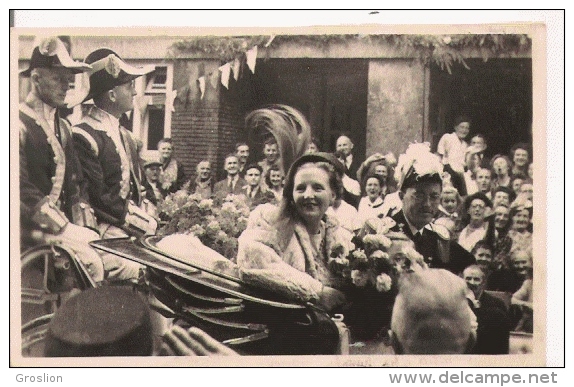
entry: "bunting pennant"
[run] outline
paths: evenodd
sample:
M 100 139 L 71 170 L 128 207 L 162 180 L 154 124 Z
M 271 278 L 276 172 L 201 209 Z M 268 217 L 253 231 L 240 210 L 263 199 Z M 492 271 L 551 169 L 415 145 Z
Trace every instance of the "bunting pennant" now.
M 275 37 L 275 35 L 271 35 L 269 40 L 268 41 L 268 42 L 263 46 L 267 48 L 267 46 L 268 48 L 274 39 Z
M 235 81 L 238 81 L 240 69 L 241 67 L 241 63 L 239 59 L 239 58 L 236 57 L 233 62 L 232 68 Z
M 206 83 L 205 76 L 203 76 L 198 79 L 200 91 L 201 93 L 201 97 L 199 98 L 203 99 L 204 98 Z
M 219 71 L 215 71 L 211 73 L 210 73 L 208 77 L 211 85 L 214 89 L 217 89 L 217 87 L 219 80 Z
M 255 69 L 256 63 L 258 46 L 254 46 L 254 47 L 246 52 L 246 59 L 247 65 L 252 73 L 253 74 L 255 73 Z
M 221 72 L 221 83 L 227 90 L 229 87 L 229 80 L 231 68 L 231 63 L 228 62 L 220 67 L 218 68 Z
M 175 112 L 175 108 L 174 103 L 175 99 L 177 98 L 178 92 L 177 90 L 166 91 L 166 99 L 165 104 L 166 110 L 173 112 Z

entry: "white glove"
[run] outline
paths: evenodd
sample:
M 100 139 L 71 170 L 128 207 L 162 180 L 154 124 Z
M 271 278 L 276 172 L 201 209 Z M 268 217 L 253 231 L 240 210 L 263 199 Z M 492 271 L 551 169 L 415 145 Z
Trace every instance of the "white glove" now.
M 46 241 L 50 243 L 59 243 L 75 252 L 79 260 L 84 266 L 94 281 L 98 282 L 104 280 L 104 271 L 102 259 L 95 249 L 89 246 L 89 242 L 100 239 L 99 235 L 92 230 L 87 228 L 78 226 L 72 223 L 67 223 L 59 234 L 46 234 Z

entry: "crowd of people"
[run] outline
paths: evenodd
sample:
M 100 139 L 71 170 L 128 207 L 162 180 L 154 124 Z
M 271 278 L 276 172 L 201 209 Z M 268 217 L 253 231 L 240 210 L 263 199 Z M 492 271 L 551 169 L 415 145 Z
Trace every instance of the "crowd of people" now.
M 310 302 L 331 313 L 350 313 L 349 327 L 364 327 L 370 338 L 387 337 L 397 353 L 507 353 L 510 330 L 533 332 L 532 249 L 533 181 L 531 145 L 521 143 L 513 145 L 508 153 L 487 157 L 488 137 L 474 132 L 470 117 L 456 117 L 452 131 L 441 138 L 434 154 L 428 144 L 413 144 L 396 159 L 394 152 L 370 154 L 364 161 L 355 153 L 351 134 L 341 134 L 334 149 L 321 149 L 304 117 L 295 109 L 282 105 L 252 112 L 247 120 L 264 120 L 270 134 L 260 149 L 265 158 L 255 161 L 251 156 L 253 144 L 239 142 L 223 160 L 225 175 L 218 182 L 212 167 L 215 160 L 200 160 L 193 176 L 187 176 L 181 163 L 172 156 L 177 145 L 167 137 L 158 143 L 159 158 L 141 160 L 135 137 L 119 123 L 122 115 L 133 108 L 134 80 L 151 70 L 127 65 L 116 52 L 108 49 L 94 50 L 82 63 L 73 61 L 61 40 L 49 37 L 36 43 L 28 69 L 20 74 L 31 78 L 32 90 L 20 107 L 20 180 L 22 235 L 29 235 L 29 230 L 41 229 L 45 241 L 69 244 L 98 286 L 117 281 L 138 282 L 145 274 L 145 266 L 113 255 L 96 252 L 87 244 L 92 240 L 132 235 L 154 235 L 162 216 L 156 209 L 167 196 L 183 189 L 207 199 L 232 195 L 243 199 L 251 211 L 247 228 L 240 237 L 237 261 L 243 282 L 264 287 L 297 302 Z M 351 304 L 362 305 L 334 271 L 366 231 L 389 235 L 388 257 L 394 268 L 385 298 L 370 298 L 363 308 L 372 308 L 376 313 L 355 313 Z M 70 99 L 77 102 L 94 101 L 80 122 L 72 126 L 59 113 L 59 109 L 70 105 Z M 371 281 L 379 292 L 384 288 L 384 277 L 358 279 L 360 270 L 351 270 L 353 286 L 361 288 Z M 67 96 L 73 74 L 81 74 L 85 81 L 73 91 L 74 98 Z M 411 321 L 422 313 L 452 323 L 436 324 L 429 320 Z M 432 307 L 439 303 L 453 306 L 453 310 Z M 179 330 L 167 340 L 184 336 Z M 190 353 L 188 347 L 171 354 Z M 377 324 L 365 324 L 371 317 Z

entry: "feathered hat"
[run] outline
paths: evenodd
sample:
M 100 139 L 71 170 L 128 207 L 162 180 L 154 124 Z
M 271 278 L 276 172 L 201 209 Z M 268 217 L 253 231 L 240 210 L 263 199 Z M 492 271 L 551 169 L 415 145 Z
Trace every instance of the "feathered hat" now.
M 291 107 L 286 105 L 275 104 L 255 110 L 248 114 L 245 120 L 246 126 L 251 136 L 257 131 L 267 131 L 274 136 L 277 142 L 284 170 L 288 170 L 291 165 L 294 161 L 305 153 L 311 138 L 311 129 L 309 124 L 301 112 Z
M 395 179 L 398 184 L 398 188 L 401 190 L 411 187 L 417 183 L 425 181 L 432 181 L 442 184 L 442 180 L 443 166 L 438 156 L 434 155 L 430 150 L 430 144 L 426 142 L 424 143 L 411 143 L 408 147 L 405 153 L 399 156 L 397 167 L 395 169 Z
M 29 66 L 28 68 L 20 72 L 20 75 L 24 77 L 30 77 L 32 70 L 36 68 L 56 68 L 58 67 L 70 69 L 73 73 L 79 73 L 84 72 L 90 69 L 90 65 L 82 62 L 74 61 L 70 55 L 62 41 L 57 36 L 38 36 L 33 43 L 33 50 Z

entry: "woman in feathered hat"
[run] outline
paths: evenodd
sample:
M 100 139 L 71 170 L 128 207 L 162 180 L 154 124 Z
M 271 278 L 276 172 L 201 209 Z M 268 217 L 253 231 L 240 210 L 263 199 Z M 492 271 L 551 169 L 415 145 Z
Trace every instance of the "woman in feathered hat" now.
M 351 233 L 340 227 L 335 219 L 324 214 L 341 191 L 343 167 L 332 154 L 321 152 L 303 155 L 307 147 L 310 132 L 309 125 L 303 116 L 296 110 L 286 106 L 274 106 L 251 113 L 247 120 L 249 127 L 263 127 L 274 134 L 280 147 L 282 158 L 286 168 L 294 160 L 286 177 L 282 200 L 279 208 L 272 205 L 264 205 L 257 208 L 250 217 L 248 228 L 239 239 L 238 264 L 241 268 L 242 279 L 246 282 L 270 289 L 291 299 L 302 302 L 313 302 L 330 311 L 342 305 L 345 301 L 343 294 L 335 289 L 336 283 L 326 264 L 335 245 L 345 246 L 347 254 L 350 246 Z

